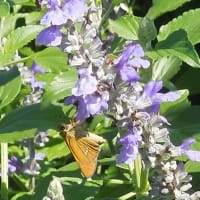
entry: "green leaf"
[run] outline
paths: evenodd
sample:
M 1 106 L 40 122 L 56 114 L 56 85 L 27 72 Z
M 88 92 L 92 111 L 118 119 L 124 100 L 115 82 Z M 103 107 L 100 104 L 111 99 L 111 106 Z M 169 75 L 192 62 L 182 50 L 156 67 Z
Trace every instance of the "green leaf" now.
M 76 81 L 77 81 L 77 75 L 76 70 L 72 69 L 69 69 L 71 70 L 59 74 L 59 75 L 55 77 L 51 84 L 46 87 L 46 91 L 47 91 L 44 95 L 43 100 L 44 104 L 48 104 L 51 102 L 55 102 L 62 99 L 67 96 L 71 95 L 71 90 L 74 86 Z
M 0 71 L 0 109 L 1 109 L 12 102 L 20 91 L 21 85 L 21 81 L 20 74 L 17 68 L 18 67 L 14 67 L 7 71 Z
M 8 36 L 7 40 L 5 44 L 5 52 L 11 52 L 15 53 L 15 51 L 27 44 L 34 39 L 38 34 L 44 27 L 45 26 L 37 25 L 29 25 L 27 26 L 26 26 L 18 28 L 10 33 Z
M 186 69 L 188 70 L 184 72 L 179 76 L 178 76 L 176 81 L 175 82 L 176 85 L 178 89 L 182 89 L 186 88 L 190 91 L 190 95 L 199 94 L 200 90 L 200 84 L 196 84 L 199 82 L 200 72 L 200 70 L 195 68 L 188 68 L 190 69 Z
M 33 56 L 32 54 L 32 58 L 37 64 L 45 69 L 50 72 L 59 72 L 63 70 L 67 70 L 67 55 L 63 52 L 57 47 L 51 47 L 44 49 L 44 50 L 34 54 Z
M 190 1 L 192 0 L 175 0 L 177 1 L 171 0 L 167 1 L 157 0 L 153 0 L 153 5 L 149 10 L 146 16 L 147 17 L 148 17 L 153 20 L 154 19 L 155 19 L 165 13 L 171 11 L 175 10 L 179 7 L 183 5 L 185 3 Z
M 200 42 L 199 31 L 200 33 L 200 25 L 199 21 L 200 15 L 200 8 L 197 9 L 188 11 L 189 12 L 182 13 L 184 14 L 178 17 L 179 18 L 174 19 L 171 21 L 166 25 L 161 27 L 160 30 L 160 31 L 157 37 L 158 39 L 158 41 L 164 40 L 166 38 L 173 32 L 180 29 L 184 29 L 187 33 L 187 35 L 189 39 L 192 44 L 196 44 Z M 174 2 L 176 2 L 175 0 Z
M 65 122 L 65 116 L 62 107 L 58 106 L 50 105 L 49 106 L 45 108 L 40 105 L 42 104 L 33 104 L 35 105 L 26 106 L 16 109 L 11 112 L 2 119 L 0 123 L 0 142 L 6 142 L 24 139 L 26 138 L 30 138 L 34 137 L 35 133 L 41 131 L 43 131 L 49 129 L 57 129 L 58 124 Z
M 1 1 L 0 4 L 0 17 L 4 17 L 8 15 L 10 12 L 10 7 L 8 3 L 3 1 Z
M 157 35 L 157 31 L 153 21 L 151 21 L 151 20 L 147 18 L 143 18 L 140 22 L 139 27 L 138 34 L 140 42 L 145 45 L 147 43 L 155 39 Z
M 0 36 L 3 37 L 7 36 L 7 34 L 8 34 L 12 31 L 13 31 L 15 27 L 16 21 L 18 18 L 22 18 L 24 15 L 25 14 L 17 13 L 13 15 L 9 15 L 4 18 L 4 20 L 1 20 L 2 26 L 4 28 L 0 29 Z
M 200 133 L 200 125 L 199 121 L 200 115 L 200 106 L 192 106 L 182 111 L 184 112 L 179 112 L 176 116 L 176 117 L 173 121 L 172 125 L 171 125 L 170 129 L 172 132 L 171 137 L 174 142 L 178 144 L 182 143 L 183 140 L 189 137 L 193 137 L 193 136 L 198 138 Z
M 180 98 L 175 101 L 171 102 L 166 102 L 161 104 L 160 113 L 165 116 L 167 116 L 167 117 L 170 121 L 174 121 L 175 119 L 176 118 L 190 106 L 190 104 L 187 99 L 189 94 L 188 90 L 178 90 L 180 91 L 175 91 L 180 94 Z
M 63 139 L 62 137 L 58 138 L 52 137 L 54 138 L 50 138 L 50 142 L 47 143 L 41 150 L 41 152 L 45 153 L 46 158 L 47 156 L 48 161 L 52 161 L 52 160 L 60 158 L 64 156 L 66 157 L 66 156 L 70 154 L 71 156 L 71 153 L 68 148 L 66 144 Z M 55 152 L 59 152 L 60 153 L 55 153 Z
M 5 54 L 1 52 L 0 53 L 0 68 L 8 63 L 13 56 L 14 56 L 14 53 L 10 53 L 10 52 Z
M 110 19 L 109 22 L 109 29 L 112 31 L 110 32 L 116 33 L 121 37 L 128 40 L 138 40 L 138 35 L 139 23 L 141 18 L 133 16 L 127 16 L 129 15 L 118 18 L 120 19 L 114 20 L 116 21 Z
M 199 162 L 189 161 L 183 166 L 185 166 L 185 170 L 190 173 L 193 172 L 200 172 L 200 163 Z
M 43 14 L 40 10 L 40 12 L 36 11 L 35 12 L 31 12 L 26 15 L 25 17 L 25 21 L 27 25 L 36 24 L 36 22 L 38 22 L 41 18 Z
M 182 63 L 179 58 L 172 56 L 168 56 L 170 57 L 163 57 L 159 59 L 159 60 L 155 62 L 152 68 L 152 79 L 155 80 L 160 80 L 165 81 L 169 80 L 179 71 L 181 63 Z
M 199 69 L 200 65 L 199 58 L 197 53 L 192 45 L 189 41 L 187 37 L 187 33 L 185 31 L 181 30 L 177 31 L 176 31 L 169 35 L 164 41 L 159 41 L 161 42 L 157 43 L 156 48 L 157 53 L 161 56 L 176 56 L 185 62 L 189 65 L 193 67 L 198 67 Z
M 20 5 L 31 6 L 35 6 L 35 1 L 31 0 L 13 0 L 16 5 Z

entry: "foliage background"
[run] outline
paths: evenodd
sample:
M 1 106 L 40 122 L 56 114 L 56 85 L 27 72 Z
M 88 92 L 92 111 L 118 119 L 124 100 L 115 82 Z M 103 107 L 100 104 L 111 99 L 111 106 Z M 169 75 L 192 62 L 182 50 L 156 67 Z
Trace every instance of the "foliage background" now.
M 11 66 L 10 60 L 14 55 L 16 50 L 19 50 L 25 64 L 30 67 L 33 61 L 52 73 L 44 75 L 39 75 L 37 79 L 47 82 L 44 95 L 41 103 L 25 107 L 20 107 L 19 102 L 29 92 L 29 88 L 23 86 L 17 69 L 14 65 L 10 72 L 0 71 L 0 111 L 1 115 L 0 128 L 0 142 L 9 142 L 9 155 L 15 155 L 22 159 L 25 153 L 15 142 L 23 139 L 33 137 L 36 132 L 49 129 L 49 142 L 43 147 L 37 149 L 38 153 L 43 151 L 46 155 L 45 160 L 41 162 L 41 172 L 36 178 L 36 187 L 34 193 L 28 191 L 28 181 L 29 177 L 22 174 L 15 174 L 9 177 L 9 199 L 41 199 L 45 196 L 49 183 L 53 176 L 60 177 L 62 182 L 66 199 L 116 199 L 132 191 L 132 186 L 129 180 L 129 175 L 126 166 L 116 166 L 115 157 L 119 151 L 119 147 L 116 141 L 117 130 L 101 115 L 88 122 L 88 130 L 102 136 L 107 139 L 108 143 L 104 145 L 98 161 L 97 172 L 90 181 L 86 181 L 81 175 L 76 163 L 57 130 L 58 123 L 69 122 L 74 112 L 73 107 L 63 106 L 63 98 L 71 94 L 71 90 L 77 79 L 76 71 L 67 66 L 67 59 L 65 54 L 55 47 L 39 47 L 34 44 L 37 34 L 44 28 L 38 23 L 44 11 L 37 9 L 34 1 L 25 1 L 17 0 L 7 2 L 10 7 L 10 13 L 7 13 L 6 5 L 0 2 L 0 16 L 5 19 L 1 21 L 0 37 L 8 37 L 4 50 L 0 52 L 0 66 Z M 172 125 L 169 128 L 171 132 L 171 138 L 174 144 L 180 144 L 186 138 L 193 136 L 198 140 L 195 148 L 200 150 L 200 86 L 199 82 L 200 72 L 199 52 L 200 32 L 200 2 L 196 0 L 172 0 L 164 1 L 160 0 L 116 1 L 104 1 L 102 7 L 107 8 L 111 5 L 119 6 L 121 2 L 124 6 L 117 14 L 113 11 L 106 17 L 101 29 L 102 39 L 105 39 L 110 32 L 117 35 L 111 46 L 111 53 L 117 55 L 120 51 L 125 40 L 137 40 L 141 42 L 151 41 L 152 49 L 146 53 L 154 61 L 152 71 L 145 75 L 147 80 L 153 78 L 164 81 L 166 90 L 183 90 L 182 98 L 178 102 L 162 104 L 161 113 L 167 117 Z M 200 190 L 200 164 L 187 160 L 186 169 L 193 174 L 193 190 Z M 143 28 L 139 27 L 140 17 L 148 16 L 155 24 L 157 35 L 155 35 L 154 27 L 149 21 Z M 107 13 L 107 9 L 103 9 L 103 17 Z

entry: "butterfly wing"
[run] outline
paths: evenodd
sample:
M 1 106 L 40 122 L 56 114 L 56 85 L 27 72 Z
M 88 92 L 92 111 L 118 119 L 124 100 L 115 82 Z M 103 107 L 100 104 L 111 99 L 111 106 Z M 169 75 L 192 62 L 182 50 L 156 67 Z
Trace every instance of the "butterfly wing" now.
M 83 136 L 76 138 L 75 135 L 70 134 L 66 134 L 66 142 L 70 150 L 78 164 L 79 165 L 82 172 L 85 177 L 91 177 L 94 173 L 96 169 L 97 163 L 97 159 L 100 149 L 100 148 L 99 144 L 95 141 L 86 136 Z

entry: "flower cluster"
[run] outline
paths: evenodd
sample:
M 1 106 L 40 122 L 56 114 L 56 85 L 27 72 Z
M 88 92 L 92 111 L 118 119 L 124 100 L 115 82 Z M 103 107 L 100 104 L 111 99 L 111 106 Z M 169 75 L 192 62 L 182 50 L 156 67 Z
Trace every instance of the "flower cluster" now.
M 175 156 L 185 155 L 190 159 L 194 161 L 200 161 L 200 152 L 188 149 L 196 140 L 190 139 L 178 147 L 174 146 L 170 141 L 169 132 L 166 127 L 170 124 L 167 119 L 159 114 L 160 105 L 164 102 L 170 102 L 175 101 L 180 98 L 180 94 L 174 91 L 165 93 L 162 92 L 163 85 L 162 81 L 158 81 L 152 80 L 145 83 L 142 76 L 142 71 L 150 67 L 150 62 L 145 58 L 145 54 L 141 45 L 134 41 L 125 45 L 125 49 L 121 53 L 116 59 L 109 57 L 108 53 L 109 49 L 104 45 L 99 36 L 99 32 L 91 15 L 98 11 L 98 8 L 88 6 L 84 0 L 67 0 L 60 3 L 55 0 L 49 0 L 47 3 L 47 11 L 40 22 L 48 26 L 45 30 L 40 33 L 37 39 L 37 43 L 49 46 L 59 46 L 69 56 L 69 66 L 77 68 L 79 78 L 75 86 L 72 90 L 72 96 L 66 98 L 65 104 L 73 104 L 77 106 L 77 112 L 76 119 L 81 122 L 91 116 L 97 115 L 101 113 L 108 113 L 116 122 L 116 126 L 121 130 L 125 130 L 125 134 L 118 140 L 121 145 L 121 150 L 117 158 L 117 163 L 123 163 L 130 164 L 140 155 L 144 164 L 144 168 L 156 168 L 157 172 L 150 179 L 151 189 L 149 196 L 153 199 L 158 199 L 158 195 L 162 199 L 199 199 L 199 192 L 190 195 L 187 191 L 189 191 L 191 178 L 184 170 L 182 163 L 177 161 L 172 161 Z
M 27 149 L 28 150 L 28 154 L 24 160 L 23 161 L 19 160 L 16 156 L 12 156 L 9 158 L 9 162 L 8 167 L 9 175 L 12 175 L 13 173 L 20 172 L 31 175 L 35 175 L 39 174 L 40 166 L 38 162 L 36 161 L 43 160 L 44 158 L 44 154 L 42 153 L 35 153 L 35 147 L 38 146 L 44 146 L 45 143 L 49 141 L 47 134 L 47 132 L 40 132 L 38 133 L 37 133 L 34 139 L 28 139 L 21 142 L 21 145 Z M 25 96 L 24 97 L 21 103 L 21 104 L 26 105 L 30 105 L 41 102 L 40 101 L 43 93 L 43 88 L 45 84 L 44 82 L 38 81 L 36 79 L 36 74 L 39 73 L 45 73 L 45 70 L 40 67 L 39 67 L 34 61 L 30 69 L 22 63 L 19 63 L 15 66 L 17 66 L 21 76 L 22 84 L 31 88 L 31 92 Z M 21 59 L 17 52 L 13 59 L 16 61 Z

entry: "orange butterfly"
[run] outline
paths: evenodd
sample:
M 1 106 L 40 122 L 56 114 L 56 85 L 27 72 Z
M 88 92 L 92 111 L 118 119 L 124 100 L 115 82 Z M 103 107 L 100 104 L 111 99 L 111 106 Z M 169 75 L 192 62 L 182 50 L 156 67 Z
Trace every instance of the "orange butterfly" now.
M 77 125 L 79 124 L 77 122 L 73 122 L 69 124 L 64 124 L 60 126 L 60 135 L 65 139 L 66 143 L 68 146 L 76 161 L 80 167 L 81 171 L 84 176 L 88 178 L 92 176 L 96 170 L 97 162 L 98 155 L 100 151 L 100 144 L 104 143 L 106 141 L 103 137 L 81 130 L 81 127 Z

